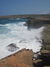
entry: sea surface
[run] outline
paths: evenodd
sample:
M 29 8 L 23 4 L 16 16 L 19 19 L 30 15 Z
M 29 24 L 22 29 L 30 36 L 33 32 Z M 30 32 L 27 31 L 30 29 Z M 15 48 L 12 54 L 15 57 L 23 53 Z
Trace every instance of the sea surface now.
M 26 23 L 27 19 L 18 18 L 16 19 L 0 19 L 0 59 L 4 58 L 10 55 L 15 53 L 20 50 L 24 48 L 29 49 L 36 53 L 37 52 L 39 52 L 41 48 L 42 44 L 42 39 L 41 41 L 42 36 L 42 32 L 44 28 L 43 26 L 37 29 L 33 28 L 29 30 L 28 31 L 28 26 L 23 25 Z M 13 52 L 9 51 L 8 50 L 7 46 L 12 43 L 15 43 L 16 45 L 19 49 L 17 49 L 14 51 Z

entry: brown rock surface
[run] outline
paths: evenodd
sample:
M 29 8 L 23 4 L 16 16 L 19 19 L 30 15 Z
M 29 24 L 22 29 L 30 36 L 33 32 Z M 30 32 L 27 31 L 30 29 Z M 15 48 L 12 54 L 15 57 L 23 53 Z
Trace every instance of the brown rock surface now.
M 33 58 L 33 52 L 30 50 L 23 49 L 17 53 L 12 55 L 0 60 L 0 67 L 33 67 L 32 56 Z

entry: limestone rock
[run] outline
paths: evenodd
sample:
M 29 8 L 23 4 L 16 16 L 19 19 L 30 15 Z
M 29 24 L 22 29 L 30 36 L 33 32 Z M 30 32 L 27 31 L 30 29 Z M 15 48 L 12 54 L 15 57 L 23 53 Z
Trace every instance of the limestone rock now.
M 33 60 L 32 62 L 33 52 L 31 50 L 23 49 L 18 52 L 12 55 L 0 60 L 0 67 L 33 67 Z

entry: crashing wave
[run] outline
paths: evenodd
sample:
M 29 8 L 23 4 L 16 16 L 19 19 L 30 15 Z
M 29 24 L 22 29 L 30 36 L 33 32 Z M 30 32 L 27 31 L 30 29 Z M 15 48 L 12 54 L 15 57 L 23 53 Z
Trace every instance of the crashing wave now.
M 37 29 L 34 29 L 28 30 L 27 26 L 23 25 L 25 24 L 25 22 L 21 22 L 17 24 L 16 23 L 10 24 L 12 23 L 6 24 L 3 26 L 7 28 L 5 29 L 1 29 L 4 30 L 6 30 L 7 29 L 8 33 L 0 34 L 0 59 L 5 57 L 11 54 L 14 53 L 14 50 L 16 52 L 20 50 L 21 49 L 25 48 L 28 49 L 32 49 L 32 51 L 36 53 L 36 52 L 40 51 L 42 43 L 41 42 L 41 36 L 42 38 L 41 32 L 43 31 L 44 27 L 41 27 Z M 11 44 L 12 42 L 16 44 L 18 45 L 11 45 Z M 9 43 L 10 45 L 8 45 Z M 9 31 L 8 32 L 8 30 L 9 30 Z M 11 48 L 12 48 L 12 49 L 11 50 Z M 18 48 L 19 48 L 19 49 L 18 50 Z M 8 51 L 7 52 L 7 50 L 8 50 Z M 11 52 L 12 52 L 12 53 L 11 53 Z

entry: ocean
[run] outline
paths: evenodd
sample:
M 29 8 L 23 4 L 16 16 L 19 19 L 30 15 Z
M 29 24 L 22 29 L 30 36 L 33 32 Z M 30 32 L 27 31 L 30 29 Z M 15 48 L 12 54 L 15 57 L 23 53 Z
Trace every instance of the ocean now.
M 35 29 L 36 28 L 33 28 L 29 30 L 28 28 L 29 27 L 25 25 L 27 20 L 27 19 L 18 18 L 16 19 L 0 19 L 0 59 L 4 58 L 10 55 L 15 53 L 24 48 L 29 49 L 36 53 L 37 52 L 39 52 L 41 48 L 42 44 L 42 39 L 41 41 L 42 36 L 42 32 L 44 28 L 43 26 L 39 28 Z M 7 50 L 9 49 L 6 47 L 10 44 L 12 43 L 17 44 L 15 45 L 19 48 L 12 52 Z

